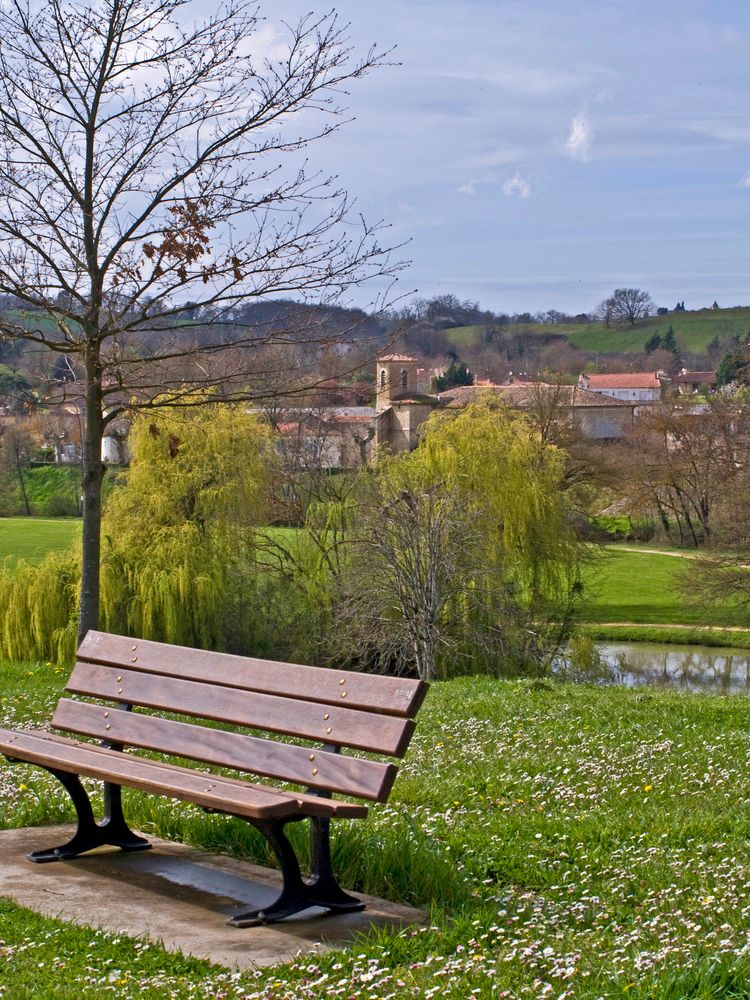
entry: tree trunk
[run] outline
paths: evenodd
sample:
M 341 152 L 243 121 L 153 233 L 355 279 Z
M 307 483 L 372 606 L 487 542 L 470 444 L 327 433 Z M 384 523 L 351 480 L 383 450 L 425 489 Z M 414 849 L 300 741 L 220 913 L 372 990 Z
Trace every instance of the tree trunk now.
M 19 446 L 17 440 L 14 444 L 14 451 L 17 471 L 25 509 L 26 516 L 31 516 L 31 510 L 26 489 Z
M 87 358 L 87 378 L 85 402 L 85 421 L 83 441 L 83 468 L 82 483 L 83 505 L 82 556 L 82 570 L 78 632 L 79 645 L 88 630 L 99 627 L 101 499 L 104 468 L 101 458 L 101 449 L 104 426 L 98 356 Z

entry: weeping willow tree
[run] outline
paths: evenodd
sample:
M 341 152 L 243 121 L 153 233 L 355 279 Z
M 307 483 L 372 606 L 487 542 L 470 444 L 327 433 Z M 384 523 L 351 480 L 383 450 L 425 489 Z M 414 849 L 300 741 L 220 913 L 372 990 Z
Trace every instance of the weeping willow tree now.
M 80 583 L 80 558 L 79 554 L 50 553 L 40 565 L 31 565 L 22 561 L 13 566 L 6 566 L 0 573 L 0 640 L 3 655 L 11 660 L 31 661 L 72 662 L 76 645 L 78 594 Z
M 363 506 L 338 605 L 338 625 L 355 662 L 388 671 L 415 673 L 424 679 L 472 671 L 506 672 L 546 668 L 565 637 L 577 584 L 580 551 L 568 520 L 563 482 L 566 456 L 562 450 L 544 442 L 525 418 L 489 401 L 473 405 L 458 415 L 444 412 L 428 420 L 422 444 L 416 451 L 381 463 L 372 483 L 372 496 Z
M 221 649 L 235 644 L 250 597 L 241 590 L 252 540 L 252 527 L 262 520 L 266 509 L 269 471 L 274 461 L 267 424 L 238 406 L 217 404 L 193 409 L 162 410 L 135 418 L 130 437 L 132 461 L 125 483 L 111 493 L 105 510 L 102 570 L 102 627 L 110 631 L 188 645 Z M 37 567 L 21 562 L 0 572 L 0 639 L 3 655 L 15 659 L 69 662 L 75 653 L 81 568 L 80 555 L 53 553 Z
M 409 461 L 424 468 L 463 501 L 468 511 L 476 511 L 482 522 L 486 555 L 502 578 L 516 588 L 535 611 L 548 602 L 566 598 L 572 586 L 576 585 L 581 550 L 572 527 L 564 488 L 566 451 L 543 440 L 524 415 L 512 411 L 490 396 L 455 414 L 445 410 L 435 413 L 427 423 L 422 446 L 409 456 Z
M 270 432 L 264 423 L 238 406 L 218 405 L 208 408 L 166 410 L 136 419 L 131 432 L 132 461 L 125 485 L 111 496 L 103 518 L 102 613 L 107 630 L 175 643 L 225 649 L 235 592 L 231 592 L 236 567 L 244 560 L 251 526 L 258 524 L 266 510 L 270 460 Z

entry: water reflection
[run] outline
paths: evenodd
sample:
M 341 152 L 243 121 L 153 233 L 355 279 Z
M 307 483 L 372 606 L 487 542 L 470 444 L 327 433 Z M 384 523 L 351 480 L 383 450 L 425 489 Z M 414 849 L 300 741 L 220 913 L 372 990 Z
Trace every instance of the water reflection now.
M 632 686 L 663 686 L 692 691 L 712 691 L 722 693 L 750 693 L 750 650 L 729 649 L 688 645 L 680 646 L 644 643 L 597 643 L 599 654 L 608 667 L 612 682 Z

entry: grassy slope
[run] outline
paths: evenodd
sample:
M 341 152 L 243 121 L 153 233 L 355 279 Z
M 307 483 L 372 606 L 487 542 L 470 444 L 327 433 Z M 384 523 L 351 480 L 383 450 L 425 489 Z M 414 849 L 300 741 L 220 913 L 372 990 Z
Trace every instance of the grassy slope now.
M 595 622 L 673 623 L 678 624 L 735 625 L 739 623 L 731 608 L 712 608 L 707 610 L 683 603 L 677 587 L 677 574 L 690 566 L 689 560 L 661 554 L 634 551 L 620 546 L 608 546 L 599 560 L 587 571 L 585 582 L 588 588 L 589 598 L 585 603 L 582 619 Z
M 715 310 L 707 309 L 691 312 L 670 313 L 666 316 L 650 318 L 633 329 L 606 329 L 601 323 L 583 324 L 562 324 L 556 326 L 533 324 L 527 327 L 509 328 L 512 333 L 527 329 L 532 333 L 567 336 L 572 345 L 582 350 L 593 353 L 621 352 L 641 353 L 647 339 L 655 332 L 664 335 L 672 325 L 679 346 L 683 351 L 701 353 L 716 336 L 725 343 L 736 334 L 744 337 L 750 327 L 750 306 Z M 481 346 L 484 333 L 483 326 L 467 326 L 445 331 L 445 335 L 457 349 Z
M 282 1000 L 328 996 L 465 997 L 749 997 L 750 870 L 747 707 L 745 698 L 468 679 L 434 685 L 421 715 L 417 734 L 388 806 L 374 806 L 369 821 L 335 825 L 335 855 L 346 885 L 434 907 L 429 927 L 365 939 L 348 952 L 302 957 L 283 968 L 234 976 L 206 964 L 167 956 L 159 949 L 37 918 L 10 906 L 0 907 L 3 965 L 0 992 L 7 997 L 252 997 Z M 255 853 L 242 824 L 187 808 L 137 795 L 127 797 L 137 826 L 234 853 Z M 36 768 L 0 765 L 1 822 L 5 827 L 57 821 L 65 804 L 54 781 Z M 4 665 L 3 725 L 47 717 L 61 678 L 48 668 Z
M 38 563 L 48 551 L 66 550 L 80 535 L 81 523 L 78 519 L 3 518 L 0 521 L 0 562 L 9 557 L 13 560 L 21 558 L 33 563 Z
M 728 605 L 718 605 L 706 608 L 682 600 L 677 584 L 677 575 L 690 567 L 689 554 L 675 548 L 674 555 L 663 555 L 656 552 L 640 552 L 623 545 L 607 546 L 601 559 L 587 569 L 584 580 L 586 588 L 581 616 L 585 631 L 597 639 L 629 640 L 733 646 L 744 649 L 750 647 L 750 623 L 747 616 Z M 599 623 L 630 623 L 626 628 Z

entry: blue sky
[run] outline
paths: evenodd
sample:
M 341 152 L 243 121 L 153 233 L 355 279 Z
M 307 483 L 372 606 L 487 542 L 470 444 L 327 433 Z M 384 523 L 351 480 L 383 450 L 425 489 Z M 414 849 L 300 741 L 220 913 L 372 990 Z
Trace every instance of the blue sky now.
M 750 70 L 750 4 L 743 0 L 565 0 L 429 0 L 341 0 L 336 6 L 357 48 L 395 45 L 399 66 L 383 69 L 354 84 L 347 100 L 356 121 L 311 151 L 312 163 L 337 173 L 367 219 L 387 219 L 394 240 L 411 240 L 405 253 L 413 262 L 398 284 L 425 297 L 448 291 L 496 310 L 590 310 L 617 286 L 645 287 L 658 304 L 672 307 L 679 298 L 688 306 L 750 304 Z M 310 3 L 281 0 L 264 8 L 265 17 L 295 19 Z

